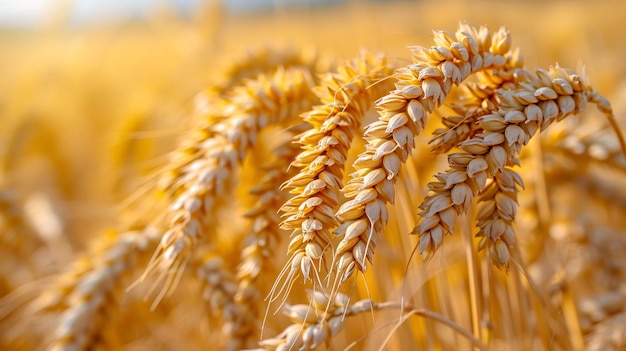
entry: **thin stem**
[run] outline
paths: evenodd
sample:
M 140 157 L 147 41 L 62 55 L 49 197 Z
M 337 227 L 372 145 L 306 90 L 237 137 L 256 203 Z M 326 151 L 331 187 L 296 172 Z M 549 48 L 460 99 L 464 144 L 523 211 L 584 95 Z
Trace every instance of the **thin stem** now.
M 399 322 L 397 327 L 412 315 L 417 315 L 431 319 L 441 323 L 451 328 L 465 337 L 474 344 L 474 346 L 478 348 L 482 351 L 488 351 L 487 346 L 480 340 L 467 330 L 455 322 L 437 313 L 425 309 L 419 308 L 409 305 L 405 305 L 395 302 L 386 302 L 382 303 L 376 303 L 372 306 L 377 309 L 392 308 L 401 308 L 406 313 Z M 382 345 L 386 344 L 386 342 Z
M 619 141 L 622 153 L 626 159 L 626 141 L 623 134 L 617 121 L 614 117 L 613 113 L 605 113 L 605 115 L 609 122 L 611 126 L 614 130 Z
M 548 300 L 548 299 L 534 280 L 529 275 L 521 258 L 521 252 L 518 246 L 516 248 L 513 259 L 511 261 L 519 273 L 524 277 L 535 297 L 541 307 L 540 309 L 544 317 L 542 320 L 537 320 L 538 322 L 542 322 L 543 326 L 538 326 L 538 330 L 541 331 L 549 330 L 553 336 L 560 335 L 569 335 L 575 330 L 581 330 L 579 329 L 565 330 L 561 328 L 561 324 L 554 317 L 555 313 Z M 571 343 L 566 349 L 573 349 Z M 569 341 L 573 336 L 570 335 Z
M 564 286 L 561 290 L 563 302 L 562 301 L 563 308 L 563 312 L 567 328 L 568 328 L 569 339 L 575 349 L 583 349 L 585 344 L 581 331 L 582 329 L 579 322 L 579 317 L 575 297 L 568 285 L 564 283 Z
M 626 141 L 621 131 L 620 127 L 615 118 L 613 112 L 612 108 L 609 101 L 605 97 L 601 95 L 596 91 L 592 90 L 589 96 L 589 101 L 596 104 L 597 107 L 605 116 L 614 130 L 619 141 L 622 153 L 626 158 Z
M 462 230 L 464 235 L 468 270 L 468 279 L 470 298 L 470 304 L 472 319 L 472 324 L 473 334 L 476 336 L 481 337 L 479 311 L 482 311 L 481 301 L 479 300 L 478 296 L 482 296 L 482 291 L 479 291 L 480 287 L 480 274 L 477 268 L 478 261 L 476 256 L 476 252 L 473 246 L 471 233 L 472 229 L 470 218 L 472 217 L 468 213 L 463 220 L 464 225 Z
M 483 313 L 483 318 L 486 313 L 487 321 L 487 326 L 483 330 L 482 336 L 481 340 L 486 340 L 488 346 L 490 342 L 492 337 L 492 332 L 494 316 L 495 291 L 494 286 L 494 278 L 493 265 L 489 263 L 490 259 L 489 259 L 486 265 L 487 273 L 487 279 L 486 284 L 488 284 L 487 290 L 488 288 L 488 294 L 485 296 L 486 302 L 485 301 L 486 309 Z M 489 255 L 489 251 L 487 251 L 487 255 Z

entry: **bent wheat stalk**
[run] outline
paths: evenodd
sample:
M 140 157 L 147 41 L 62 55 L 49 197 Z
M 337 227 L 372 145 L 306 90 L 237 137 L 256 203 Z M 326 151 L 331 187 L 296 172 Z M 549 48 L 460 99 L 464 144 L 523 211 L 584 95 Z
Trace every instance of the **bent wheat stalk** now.
M 579 75 L 557 66 L 548 71 L 539 69 L 534 72 L 518 71 L 519 81 L 515 90 L 498 90 L 498 111 L 481 117 L 480 122 L 482 133 L 459 144 L 464 153 L 451 154 L 448 160 L 450 168 L 446 172 L 437 175 L 438 181 L 429 183 L 430 194 L 421 205 L 423 222 L 413 231 L 419 235 L 420 253 L 431 253 L 439 247 L 444 233 L 451 233 L 458 215 L 466 213 L 475 195 L 485 192 L 488 177 L 495 177 L 496 185 L 483 195 L 483 204 L 478 213 L 481 241 L 479 248 L 488 247 L 491 256 L 498 266 L 508 267 L 514 235 L 511 225 L 516 213 L 516 186 L 522 186 L 521 178 L 505 168 L 518 163 L 517 157 L 521 149 L 539 129 L 543 130 L 556 121 L 584 110 L 588 101 L 596 102 L 602 111 L 610 111 L 610 106 L 597 92 L 583 82 Z

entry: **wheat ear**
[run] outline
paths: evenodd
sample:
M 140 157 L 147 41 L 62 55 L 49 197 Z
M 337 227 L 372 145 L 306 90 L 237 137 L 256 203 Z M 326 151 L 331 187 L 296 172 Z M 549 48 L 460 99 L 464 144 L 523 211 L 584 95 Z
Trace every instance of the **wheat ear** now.
M 215 317 L 221 317 L 223 320 L 222 334 L 229 335 L 233 334 L 232 328 L 236 325 L 235 322 L 237 316 L 241 316 L 240 307 L 234 303 L 234 298 L 237 288 L 235 278 L 224 266 L 222 258 L 214 250 L 210 250 L 203 253 L 196 259 L 190 260 L 195 270 L 195 275 L 201 285 L 201 291 L 203 299 L 208 303 L 208 308 Z
M 416 135 L 424 128 L 428 114 L 444 102 L 453 85 L 458 85 L 471 73 L 503 67 L 512 59 L 509 33 L 504 27 L 492 36 L 485 26 L 477 31 L 462 23 L 455 35 L 446 31 L 434 31 L 436 46 L 431 48 L 417 47 L 411 48 L 414 63 L 395 72 L 396 89 L 379 100 L 375 105 L 381 118 L 368 126 L 364 135 L 367 142 L 366 151 L 360 154 L 354 164 L 356 171 L 343 191 L 350 200 L 344 203 L 336 214 L 342 224 L 335 233 L 343 236 L 335 252 L 334 263 L 337 279 L 336 284 L 340 285 L 352 275 L 356 268 L 365 273 L 368 261 L 372 260 L 378 235 L 382 232 L 387 220 L 386 204 L 394 202 L 395 184 L 402 166 L 413 149 Z
M 170 288 L 176 281 L 195 246 L 196 241 L 201 238 L 206 239 L 205 224 L 215 221 L 215 204 L 226 192 L 231 185 L 234 171 L 246 155 L 249 149 L 254 146 L 258 133 L 268 125 L 275 124 L 294 117 L 311 106 L 310 90 L 311 80 L 308 72 L 300 69 L 279 70 L 271 77 L 262 76 L 235 90 L 229 105 L 225 110 L 223 120 L 211 126 L 210 131 L 201 133 L 208 138 L 202 140 L 197 138 L 193 155 L 183 150 L 179 158 L 190 160 L 183 166 L 174 170 L 176 176 L 164 185 L 165 190 L 169 193 L 172 203 L 165 214 L 168 221 L 167 230 L 163 236 L 154 258 L 147 269 L 147 274 L 156 269 L 166 281 L 166 289 Z
M 129 276 L 141 264 L 140 260 L 148 260 L 151 253 L 158 243 L 157 233 L 150 230 L 145 230 L 141 232 L 128 232 L 121 235 L 88 259 L 84 259 L 76 270 L 69 273 L 72 278 L 73 283 L 71 287 L 66 287 L 59 292 L 62 296 L 52 300 L 55 306 L 63 308 L 59 325 L 53 335 L 53 339 L 48 349 L 56 351 L 65 350 L 85 350 L 103 346 L 104 339 L 101 334 L 103 330 L 102 325 L 106 324 L 107 316 L 114 310 L 118 300 L 125 291 Z
M 328 346 L 331 338 L 342 330 L 345 323 L 345 317 L 371 310 L 371 301 L 366 300 L 350 305 L 348 296 L 338 293 L 330 301 L 328 296 L 320 291 L 309 291 L 309 304 L 290 305 L 286 303 L 283 307 L 283 313 L 289 317 L 293 323 L 286 328 L 274 338 L 262 340 L 259 344 L 266 350 L 286 351 L 295 349 L 302 350 L 312 350 L 324 344 Z
M 440 246 L 444 233 L 451 233 L 457 216 L 466 212 L 475 196 L 485 190 L 488 177 L 494 177 L 496 184 L 485 193 L 478 215 L 481 239 L 480 248 L 488 247 L 494 261 L 500 266 L 508 267 L 514 234 L 511 226 L 516 214 L 516 198 L 517 186 L 522 186 L 521 178 L 504 167 L 518 164 L 517 157 L 521 149 L 539 129 L 544 129 L 554 122 L 584 110 L 589 100 L 604 103 L 597 93 L 583 82 L 579 76 L 570 71 L 557 66 L 548 71 L 539 69 L 534 72 L 518 71 L 519 79 L 516 90 L 497 90 L 499 104 L 497 112 L 482 116 L 480 122 L 482 132 L 458 145 L 466 152 L 451 154 L 448 159 L 450 168 L 445 172 L 436 176 L 438 180 L 429 184 L 430 194 L 421 205 L 423 221 L 414 231 L 420 235 L 419 245 L 420 253 L 431 253 Z
M 331 299 L 323 293 L 318 291 L 310 291 L 309 296 L 309 304 L 287 305 L 283 306 L 283 313 L 289 317 L 293 323 L 286 328 L 274 338 L 262 340 L 260 344 L 261 350 L 284 351 L 296 349 L 301 350 L 312 350 L 323 345 L 330 347 L 331 338 L 339 333 L 345 325 L 346 317 L 355 316 L 363 313 L 392 308 L 400 308 L 404 314 L 398 322 L 398 326 L 414 314 L 437 321 L 448 326 L 470 340 L 479 350 L 486 351 L 487 347 L 468 331 L 456 323 L 441 315 L 424 309 L 419 309 L 409 305 L 390 302 L 376 302 L 366 298 L 349 305 L 350 298 L 346 294 L 338 293 Z
M 391 69 L 384 56 L 375 56 L 365 53 L 359 59 L 340 67 L 337 72 L 324 77 L 320 86 L 315 89 L 315 93 L 323 103 L 304 115 L 304 120 L 314 127 L 301 135 L 298 140 L 303 150 L 291 165 L 300 168 L 299 173 L 283 184 L 294 196 L 280 208 L 286 218 L 281 224 L 281 228 L 292 231 L 292 238 L 289 247 L 290 260 L 283 270 L 287 273 L 286 284 L 290 284 L 301 272 L 305 281 L 312 279 L 310 275 L 313 266 L 315 272 L 319 271 L 319 263 L 326 249 L 330 247 L 330 231 L 338 225 L 334 216 L 340 200 L 343 175 L 348 151 L 353 138 L 371 104 L 391 88 L 389 81 L 384 80 L 391 74 Z
M 239 307 L 235 310 L 238 314 L 233 318 L 232 328 L 227 329 L 230 333 L 226 350 L 238 350 L 247 346 L 256 335 L 261 290 L 259 286 L 262 282 L 259 279 L 271 272 L 272 262 L 272 256 L 275 252 L 283 234 L 279 229 L 280 218 L 277 211 L 286 199 L 286 194 L 280 190 L 280 185 L 286 181 L 293 172 L 284 172 L 300 150 L 292 140 L 294 132 L 308 126 L 303 123 L 283 132 L 287 137 L 281 136 L 285 140 L 272 152 L 273 160 L 261 166 L 266 175 L 249 192 L 257 201 L 252 208 L 245 213 L 250 222 L 250 229 L 242 245 L 241 260 L 237 269 L 237 288 L 234 298 L 234 303 Z

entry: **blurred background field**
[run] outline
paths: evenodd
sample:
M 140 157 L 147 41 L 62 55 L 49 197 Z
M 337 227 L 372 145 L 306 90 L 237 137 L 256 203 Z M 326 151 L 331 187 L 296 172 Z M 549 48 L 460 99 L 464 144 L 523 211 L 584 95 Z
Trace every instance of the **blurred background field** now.
M 176 146 L 180 136 L 194 124 L 196 96 L 227 81 L 226 69 L 249 52 L 257 52 L 273 47 L 320 57 L 320 66 L 327 67 L 338 60 L 354 58 L 361 49 L 384 53 L 399 66 L 410 63 L 409 45 L 431 45 L 433 28 L 453 31 L 461 19 L 473 26 L 486 25 L 494 31 L 504 24 L 512 31 L 513 46 L 521 48 L 527 68 L 548 67 L 555 64 L 585 71 L 595 89 L 610 99 L 623 129 L 626 124 L 626 39 L 625 2 L 616 0 L 578 1 L 449 1 L 338 1 L 286 0 L 246 1 L 238 0 L 140 1 L 122 2 L 67 0 L 49 2 L 32 0 L 17 4 L 0 3 L 0 208 L 2 212 L 0 248 L 0 298 L 38 290 L 32 286 L 68 268 L 106 230 L 121 228 L 135 219 L 119 204 L 133 194 Z M 623 213 L 626 195 L 614 193 L 612 205 L 602 210 L 608 227 L 625 236 Z M 21 340 L 7 329 L 0 331 L 0 345 L 10 349 L 31 349 L 40 341 Z M 566 189 L 555 189 L 553 194 L 572 204 L 572 211 L 591 211 Z M 614 285 L 619 297 L 617 313 L 623 313 L 622 302 L 626 302 L 626 283 L 618 280 Z M 611 255 L 626 255 L 623 237 Z M 588 272 L 574 279 L 576 287 L 584 287 Z M 206 345 L 191 337 L 185 345 Z M 589 296 L 612 291 L 597 291 L 587 286 Z M 618 279 L 623 279 L 626 269 L 618 265 Z M 626 339 L 626 321 L 617 337 Z M 156 345 L 144 342 L 137 350 Z M 162 345 L 175 345 L 173 337 Z M 558 238 L 558 225 L 551 232 Z M 594 257 L 602 256 L 602 249 Z

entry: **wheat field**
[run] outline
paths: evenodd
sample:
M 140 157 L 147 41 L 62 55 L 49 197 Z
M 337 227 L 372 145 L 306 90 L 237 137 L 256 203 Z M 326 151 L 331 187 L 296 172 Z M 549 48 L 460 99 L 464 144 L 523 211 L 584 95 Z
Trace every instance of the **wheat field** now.
M 166 7 L 153 8 L 138 19 L 72 24 L 68 8 L 59 8 L 35 29 L 0 29 L 0 162 L 0 350 L 626 350 L 626 77 L 623 4 L 616 1 L 445 1 L 350 1 L 340 4 L 293 6 L 279 0 L 269 11 L 233 12 L 221 1 L 205 1 L 188 16 Z

